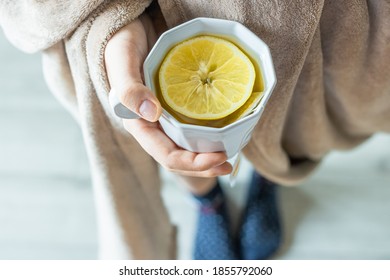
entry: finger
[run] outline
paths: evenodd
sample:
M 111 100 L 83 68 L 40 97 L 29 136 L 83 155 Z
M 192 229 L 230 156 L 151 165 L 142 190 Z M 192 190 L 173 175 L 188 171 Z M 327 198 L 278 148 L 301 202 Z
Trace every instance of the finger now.
M 227 159 L 225 154 L 221 152 L 211 153 L 195 153 L 177 147 L 167 153 L 163 159 L 164 163 L 164 167 L 169 170 L 176 172 L 181 170 L 184 171 L 198 172 L 207 171 L 216 167 L 220 166 L 225 163 Z
M 123 120 L 124 126 L 135 138 L 140 144 L 151 156 L 168 170 L 203 171 L 222 164 L 227 160 L 226 154 L 222 152 L 210 153 L 195 153 L 180 148 L 162 131 L 157 123 L 150 123 L 143 120 Z
M 139 20 L 136 20 L 118 31 L 110 40 L 107 45 L 105 52 L 105 62 L 110 85 L 116 92 L 120 101 L 129 109 L 149 121 L 157 121 L 160 116 L 162 111 L 160 103 L 153 93 L 143 84 L 142 73 L 142 65 L 147 53 L 148 48 L 146 35 L 143 25 Z
M 169 138 L 166 135 L 159 127 L 158 123 L 150 123 L 143 120 L 124 120 L 124 126 L 136 139 L 147 153 L 149 154 L 166 169 L 176 172 L 180 171 L 199 172 L 205 171 L 220 166 L 225 163 L 227 159 L 226 154 L 222 152 L 208 153 L 196 153 L 185 150 L 179 147 Z M 223 167 L 219 167 L 219 169 L 215 169 L 215 171 L 224 171 Z
M 208 170 L 202 171 L 191 171 L 173 170 L 169 170 L 169 171 L 179 175 L 193 177 L 209 178 L 227 175 L 231 173 L 233 169 L 230 163 L 226 162 L 222 164 L 222 165 L 214 167 Z
M 150 122 L 156 122 L 159 118 L 161 116 L 162 110 L 160 103 L 150 90 L 141 83 L 139 82 L 130 82 L 127 84 L 125 84 L 120 87 L 115 87 L 115 93 L 117 93 L 120 101 L 123 104 L 129 109 L 137 114 L 144 119 Z

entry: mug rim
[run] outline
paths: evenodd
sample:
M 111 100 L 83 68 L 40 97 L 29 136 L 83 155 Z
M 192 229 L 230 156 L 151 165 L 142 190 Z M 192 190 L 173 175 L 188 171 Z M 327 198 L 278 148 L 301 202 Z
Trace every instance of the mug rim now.
M 168 37 L 175 33 L 179 33 L 185 30 L 191 29 L 191 25 L 202 24 L 216 24 L 242 28 L 259 43 L 265 52 L 265 54 L 269 60 L 268 64 L 263 66 L 264 62 L 261 58 L 260 54 L 255 57 L 251 56 L 252 59 L 258 61 L 262 73 L 264 84 L 264 97 L 266 100 L 261 100 L 254 112 L 234 122 L 222 127 L 212 127 L 193 124 L 187 124 L 179 121 L 163 108 L 162 118 L 171 123 L 177 128 L 187 130 L 195 130 L 207 132 L 213 132 L 222 133 L 235 127 L 247 122 L 253 118 L 259 117 L 262 113 L 267 102 L 276 84 L 276 77 L 274 67 L 270 50 L 267 44 L 260 38 L 245 26 L 238 22 L 224 19 L 219 19 L 202 17 L 198 17 L 165 31 L 158 39 L 145 60 L 143 66 L 145 82 L 148 87 L 152 90 L 156 88 L 152 74 L 156 67 L 153 68 L 151 62 L 156 59 L 156 53 L 160 53 L 158 60 L 158 65 L 160 65 L 163 58 L 170 49 L 179 42 L 196 36 L 205 35 L 210 35 L 221 36 L 218 32 L 191 33 L 183 39 L 171 42 L 169 48 L 168 48 L 162 52 L 158 50 L 159 46 Z M 239 42 L 244 42 L 243 38 L 234 34 L 228 34 Z M 265 76 L 265 71 L 264 66 L 267 66 L 267 79 Z M 247 49 L 240 45 L 245 51 Z M 262 102 L 264 104 L 260 106 Z

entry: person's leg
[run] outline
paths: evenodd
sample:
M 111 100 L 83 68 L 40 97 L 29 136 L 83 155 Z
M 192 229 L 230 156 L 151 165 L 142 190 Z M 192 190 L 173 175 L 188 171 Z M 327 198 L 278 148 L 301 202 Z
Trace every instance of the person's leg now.
M 237 251 L 232 238 L 230 231 L 229 219 L 224 194 L 216 178 L 206 178 L 182 177 L 192 194 L 199 204 L 199 212 L 195 237 L 195 243 L 193 255 L 194 259 L 238 259 Z
M 243 214 L 239 237 L 240 247 L 240 255 L 241 259 L 252 260 L 268 259 L 274 254 L 279 247 L 281 242 L 281 228 L 277 200 L 277 185 L 274 183 L 269 181 L 257 173 L 253 172 L 249 188 L 247 203 Z

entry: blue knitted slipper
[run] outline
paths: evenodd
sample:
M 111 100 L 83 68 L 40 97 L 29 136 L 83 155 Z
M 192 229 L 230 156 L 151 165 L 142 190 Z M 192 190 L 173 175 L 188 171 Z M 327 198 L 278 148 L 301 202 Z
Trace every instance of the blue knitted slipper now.
M 253 172 L 250 184 L 246 208 L 244 211 L 242 222 L 239 235 L 240 251 L 241 259 L 248 260 L 261 260 L 270 258 L 274 254 L 281 244 L 281 228 L 276 194 L 277 192 L 277 188 L 276 184 L 269 181 L 255 172 Z
M 200 204 L 196 235 L 195 240 L 194 255 L 194 259 L 199 260 L 227 260 L 238 259 L 237 249 L 234 245 L 229 228 L 229 221 L 224 194 L 218 182 L 217 182 L 216 186 L 207 194 L 203 196 L 194 196 Z

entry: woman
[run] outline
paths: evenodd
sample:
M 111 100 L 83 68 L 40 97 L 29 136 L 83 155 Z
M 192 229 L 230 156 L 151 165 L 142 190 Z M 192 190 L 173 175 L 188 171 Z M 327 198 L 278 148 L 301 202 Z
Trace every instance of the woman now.
M 222 196 L 215 178 L 230 172 L 231 168 L 223 153 L 195 154 L 178 149 L 159 129 L 155 122 L 161 113 L 161 108 L 157 100 L 142 83 L 141 64 L 155 39 L 152 25 L 161 27 L 161 21 L 153 9 L 145 12 L 151 1 L 120 0 L 114 1 L 91 0 L 87 1 L 36 1 L 0 2 L 0 23 L 10 41 L 27 52 L 42 51 L 45 75 L 49 87 L 79 121 L 84 137 L 90 161 L 97 207 L 100 242 L 100 257 L 105 258 L 165 259 L 175 258 L 175 229 L 170 223 L 159 193 L 159 178 L 150 174 L 157 171 L 156 162 L 183 177 L 192 192 L 206 209 L 212 209 L 216 216 L 200 216 L 199 238 L 204 234 L 204 221 L 209 220 L 214 227 L 219 215 L 224 221 L 221 229 L 227 233 L 227 222 Z M 250 142 L 244 151 L 256 170 L 268 179 L 283 185 L 294 185 L 306 178 L 330 150 L 351 148 L 361 143 L 377 131 L 390 131 L 390 79 L 390 28 L 390 2 L 385 0 L 347 1 L 310 0 L 294 1 L 243 1 L 159 0 L 158 4 L 168 28 L 198 16 L 230 19 L 241 22 L 257 34 L 269 45 L 274 61 L 278 83 Z M 252 184 L 254 202 L 249 201 L 245 213 L 253 210 L 257 217 L 242 224 L 241 250 L 237 249 L 229 233 L 225 236 L 220 255 L 211 255 L 211 251 L 204 249 L 214 238 L 206 244 L 196 243 L 196 258 L 267 258 L 276 249 L 280 238 L 274 196 L 274 184 L 255 174 Z M 122 122 L 112 114 L 108 104 L 108 91 L 114 89 L 128 108 L 143 116 L 145 120 L 131 120 Z M 254 253 L 245 249 L 246 239 L 258 246 Z M 273 234 L 259 238 L 258 233 L 270 230 Z M 259 222 L 261 214 L 269 221 L 264 225 Z M 244 232 L 254 232 L 254 237 L 246 238 Z M 271 210 L 269 214 L 262 212 L 263 207 Z M 252 225 L 245 231 L 246 223 Z

